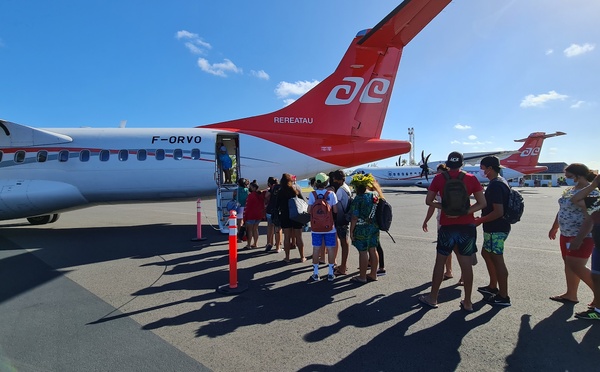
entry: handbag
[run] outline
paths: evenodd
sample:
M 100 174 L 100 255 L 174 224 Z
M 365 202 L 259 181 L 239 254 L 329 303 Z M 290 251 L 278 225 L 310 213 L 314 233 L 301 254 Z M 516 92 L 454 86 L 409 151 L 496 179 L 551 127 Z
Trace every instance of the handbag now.
M 289 214 L 289 218 L 294 221 L 303 224 L 307 224 L 310 220 L 310 216 L 308 212 L 308 204 L 303 198 L 293 197 L 288 200 Z

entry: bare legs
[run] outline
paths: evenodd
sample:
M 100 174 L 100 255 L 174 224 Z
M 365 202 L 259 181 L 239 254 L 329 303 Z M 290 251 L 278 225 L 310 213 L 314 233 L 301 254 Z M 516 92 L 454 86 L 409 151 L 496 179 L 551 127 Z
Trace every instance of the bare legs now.
M 372 280 L 377 280 L 377 274 L 378 262 L 379 260 L 376 247 L 372 247 L 365 251 L 359 251 L 359 277 L 360 281 L 367 281 L 367 267 L 370 262 L 371 268 L 368 277 Z
M 307 260 L 304 256 L 304 246 L 302 238 L 302 229 L 284 228 L 283 230 L 284 238 L 284 242 L 283 247 L 284 245 L 285 256 L 284 261 L 289 262 L 290 260 L 290 253 L 292 242 L 293 240 L 297 247 L 298 251 L 300 255 L 300 261 L 303 262 Z
M 499 295 L 504 298 L 508 298 L 508 272 L 507 268 L 505 264 L 503 255 L 497 254 L 492 253 L 482 249 L 482 256 L 484 259 L 489 275 L 490 280 L 488 286 L 491 288 L 497 288 L 499 291 Z
M 588 259 L 576 257 L 567 256 L 564 258 L 565 268 L 564 267 L 567 289 L 565 293 L 556 297 L 561 297 L 568 300 L 574 301 L 578 301 L 578 289 L 580 281 L 582 280 L 594 291 L 594 285 L 591 272 L 586 266 Z M 596 303 L 596 295 L 593 302 Z

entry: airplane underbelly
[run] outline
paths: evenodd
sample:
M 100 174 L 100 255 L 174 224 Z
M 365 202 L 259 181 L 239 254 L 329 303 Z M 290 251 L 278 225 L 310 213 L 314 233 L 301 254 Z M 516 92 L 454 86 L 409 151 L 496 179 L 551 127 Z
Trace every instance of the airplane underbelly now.
M 0 219 L 10 219 L 28 217 L 38 215 L 46 214 L 63 209 L 70 208 L 89 203 L 74 186 L 63 182 L 36 180 L 4 180 L 0 190 Z

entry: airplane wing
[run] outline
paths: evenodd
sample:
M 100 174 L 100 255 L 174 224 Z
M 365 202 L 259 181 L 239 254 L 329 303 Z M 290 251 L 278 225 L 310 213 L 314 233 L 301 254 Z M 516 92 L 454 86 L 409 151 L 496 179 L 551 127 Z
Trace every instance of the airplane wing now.
M 14 123 L 8 121 L 0 120 L 0 147 L 25 147 L 68 143 L 74 140 L 70 137 L 65 135 Z
M 377 47 L 383 45 L 393 46 L 401 48 L 408 44 L 425 26 L 449 4 L 452 0 L 439 0 L 421 1 L 405 0 L 399 6 L 367 33 L 357 44 L 367 47 Z

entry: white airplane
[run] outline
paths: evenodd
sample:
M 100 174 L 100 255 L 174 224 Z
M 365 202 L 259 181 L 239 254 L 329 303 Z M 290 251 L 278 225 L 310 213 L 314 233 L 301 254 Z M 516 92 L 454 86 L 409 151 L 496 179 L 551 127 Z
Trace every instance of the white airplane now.
M 27 218 L 32 224 L 42 224 L 56 221 L 60 212 L 102 203 L 141 201 L 158 201 L 216 196 L 221 231 L 227 231 L 227 203 L 231 198 L 236 185 L 224 185 L 217 161 L 218 148 L 223 144 L 235 160 L 237 176 L 264 181 L 270 176 L 278 177 L 285 172 L 294 172 L 300 179 L 312 176 L 318 172 L 350 167 L 406 153 L 412 148 L 408 141 L 379 139 L 403 49 L 452 0 L 405 0 L 372 29 L 358 32 L 336 70 L 327 78 L 292 104 L 269 114 L 186 129 L 135 129 L 129 128 L 97 129 L 87 128 L 39 129 L 2 120 L 0 124 L 0 220 Z
M 420 166 L 383 167 L 381 168 L 377 167 L 357 168 L 348 178 L 357 173 L 371 173 L 381 186 L 392 187 L 413 186 L 428 187 L 438 165 L 445 161 L 433 162 L 430 168 L 428 161 L 429 156 L 425 157 L 423 151 L 421 155 L 422 159 Z M 521 177 L 526 174 L 538 173 L 547 170 L 547 167 L 537 165 L 544 139 L 567 134 L 563 132 L 556 132 L 551 134 L 547 134 L 543 132 L 536 132 L 530 134 L 527 138 L 516 140 L 514 142 L 524 142 L 520 149 L 510 152 L 513 154 L 499 161 L 504 168 L 501 173 L 505 179 L 513 179 Z M 462 169 L 466 172 L 476 175 L 481 183 L 488 183 L 488 179 L 479 175 L 479 165 L 465 165 Z M 465 157 L 465 163 L 483 158 L 483 157 L 495 154 L 493 151 L 489 153 L 477 153 L 469 158 Z

